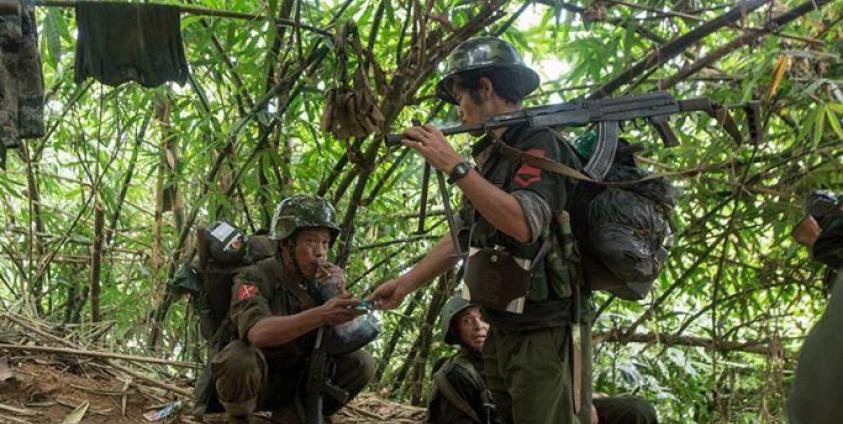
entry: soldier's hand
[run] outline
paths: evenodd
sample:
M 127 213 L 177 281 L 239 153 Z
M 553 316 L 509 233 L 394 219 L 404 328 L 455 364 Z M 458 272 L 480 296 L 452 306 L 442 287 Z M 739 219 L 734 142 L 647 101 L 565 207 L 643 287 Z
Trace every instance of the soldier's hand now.
M 454 151 L 452 147 L 448 144 L 441 130 L 432 125 L 410 127 L 402 132 L 402 145 L 413 149 L 417 151 L 436 169 L 447 173 L 451 172 L 456 165 L 463 161 L 462 157 Z
M 339 267 L 329 262 L 317 267 L 315 278 L 321 282 L 324 282 L 330 279 L 339 283 L 341 293 L 346 293 L 346 278 L 343 270 Z
M 323 325 L 335 325 L 350 321 L 360 315 L 367 311 L 354 308 L 362 302 L 358 299 L 353 297 L 349 294 L 345 293 L 330 299 L 322 305 L 319 306 Z
M 407 293 L 398 279 L 392 279 L 380 285 L 367 299 L 371 301 L 376 309 L 388 310 L 397 308 L 402 302 Z

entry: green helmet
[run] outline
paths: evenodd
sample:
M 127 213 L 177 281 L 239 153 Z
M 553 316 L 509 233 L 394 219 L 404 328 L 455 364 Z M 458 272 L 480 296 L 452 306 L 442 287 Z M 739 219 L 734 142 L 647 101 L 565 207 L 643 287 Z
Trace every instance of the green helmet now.
M 537 73 L 525 65 L 517 50 L 510 43 L 495 37 L 476 37 L 468 40 L 457 46 L 447 59 L 443 79 L 436 85 L 437 94 L 441 99 L 454 104 L 458 103 L 451 92 L 454 77 L 463 72 L 474 70 L 498 68 L 508 69 L 517 73 L 517 80 L 522 96 L 526 96 L 538 87 L 540 80 Z
M 442 332 L 444 335 L 444 343 L 453 345 L 460 343 L 459 335 L 453 332 L 451 326 L 453 319 L 463 311 L 472 306 L 472 304 L 459 295 L 454 295 L 448 299 L 443 308 L 441 318 Z
M 330 231 L 332 243 L 341 230 L 336 223 L 336 213 L 332 205 L 326 200 L 317 196 L 300 194 L 288 197 L 279 203 L 272 220 L 270 238 L 277 241 L 284 240 L 296 234 L 300 229 L 309 228 L 325 228 Z

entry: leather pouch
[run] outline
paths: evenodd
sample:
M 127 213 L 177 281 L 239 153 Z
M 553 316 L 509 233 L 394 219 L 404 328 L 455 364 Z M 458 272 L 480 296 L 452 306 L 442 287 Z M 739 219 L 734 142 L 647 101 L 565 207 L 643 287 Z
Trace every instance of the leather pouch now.
M 476 249 L 472 248 L 469 254 L 465 277 L 471 301 L 494 310 L 518 313 L 522 313 L 525 299 L 531 284 L 532 276 L 528 261 L 521 260 L 516 258 L 506 251 L 489 248 Z

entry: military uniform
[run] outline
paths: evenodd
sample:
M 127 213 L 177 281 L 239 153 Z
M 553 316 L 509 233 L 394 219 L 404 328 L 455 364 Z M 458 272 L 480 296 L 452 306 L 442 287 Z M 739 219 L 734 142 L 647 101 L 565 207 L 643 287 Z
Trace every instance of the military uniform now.
M 462 349 L 458 354 L 444 360 L 442 365 L 434 372 L 430 396 L 428 402 L 427 422 L 437 424 L 459 424 L 494 423 L 498 422 L 493 409 L 486 409 L 492 405 L 490 393 L 484 379 L 484 368 L 481 353 L 476 350 Z
M 267 410 L 302 417 L 303 381 L 315 336 L 313 332 L 281 346 L 259 349 L 249 344 L 247 337 L 248 330 L 261 319 L 279 315 L 294 315 L 316 305 L 307 294 L 302 277 L 273 257 L 261 261 L 238 272 L 232 287 L 232 301 L 228 317 L 223 325 L 227 330 L 220 331 L 220 337 L 233 336 L 232 340 L 213 356 L 210 366 L 210 374 L 205 376 L 206 385 L 202 393 L 197 387 L 197 400 L 206 400 L 207 412 L 215 412 L 221 404 L 231 416 L 245 415 L 257 410 Z M 335 357 L 336 371 L 331 381 L 349 393 L 351 400 L 372 379 L 374 367 L 372 356 L 361 350 Z M 328 416 L 341 408 L 341 404 L 327 397 L 324 401 L 324 412 Z
M 582 407 L 590 397 L 589 341 L 585 292 L 576 303 L 574 293 L 580 277 L 573 266 L 561 270 L 551 266 L 549 256 L 544 256 L 534 266 L 523 312 L 519 314 L 483 308 L 484 316 L 492 326 L 483 351 L 488 383 L 503 421 L 523 423 L 573 423 L 577 414 L 583 419 L 591 412 Z M 515 197 L 524 212 L 533 237 L 529 243 L 521 243 L 498 231 L 466 202 L 461 209 L 460 241 L 464 249 L 501 246 L 518 258 L 534 260 L 554 227 L 553 216 L 566 208 L 575 188 L 575 181 L 561 176 L 509 160 L 501 155 L 488 135 L 473 146 L 472 151 L 478 170 L 484 178 Z M 501 138 L 502 142 L 534 155 L 546 157 L 576 168 L 580 165 L 576 154 L 548 128 L 532 128 L 522 125 L 508 128 Z M 579 403 L 574 400 L 575 373 L 579 375 L 576 382 Z M 581 345 L 574 350 L 575 337 Z
M 820 235 L 813 247 L 813 255 L 815 259 L 836 268 L 836 275 L 831 286 L 831 295 L 825 312 L 807 336 L 801 350 L 799 361 L 787 401 L 787 410 L 791 424 L 826 424 L 839 423 L 843 414 L 843 363 L 839 360 L 843 354 L 843 279 L 843 214 L 837 213 L 825 218 Z

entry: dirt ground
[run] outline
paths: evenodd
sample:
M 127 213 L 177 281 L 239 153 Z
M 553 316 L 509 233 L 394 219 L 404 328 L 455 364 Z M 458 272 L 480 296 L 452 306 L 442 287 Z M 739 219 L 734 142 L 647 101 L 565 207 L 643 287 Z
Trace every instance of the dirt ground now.
M 144 416 L 162 409 L 177 398 L 167 399 L 145 393 L 129 381 L 109 376 L 107 372 L 98 372 L 99 365 L 93 361 L 76 365 L 68 365 L 68 360 L 60 361 L 47 357 L 19 357 L 0 356 L 0 423 L 24 424 L 29 423 L 116 423 L 196 423 L 195 418 L 190 415 L 189 399 L 172 415 L 154 421 Z M 422 422 L 424 414 L 422 409 L 388 402 L 372 394 L 364 393 L 335 415 L 333 420 L 334 424 L 369 423 L 413 423 Z M 224 417 L 220 414 L 205 417 L 205 422 L 224 423 Z M 255 423 L 269 423 L 267 414 L 256 414 Z M 187 387 L 189 382 L 169 381 L 168 383 Z

